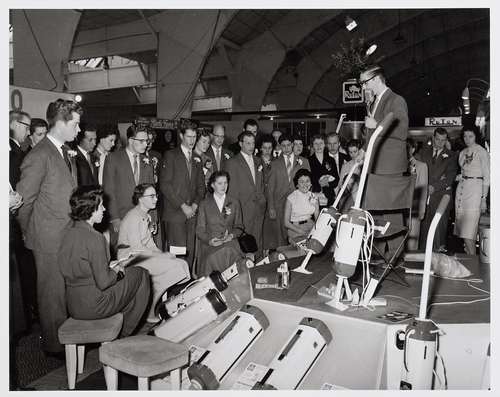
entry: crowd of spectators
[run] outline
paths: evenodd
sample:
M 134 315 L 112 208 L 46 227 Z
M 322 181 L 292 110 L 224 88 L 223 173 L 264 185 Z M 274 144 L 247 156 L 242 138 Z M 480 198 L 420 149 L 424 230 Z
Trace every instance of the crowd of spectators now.
M 47 122 L 20 111 L 10 111 L 10 183 L 11 271 L 16 277 L 13 283 L 21 290 L 12 306 L 13 324 L 26 328 L 25 319 L 39 318 L 42 331 L 42 347 L 49 354 L 59 354 L 63 349 L 57 338 L 57 329 L 69 315 L 79 318 L 102 318 L 120 310 L 125 316 L 124 334 L 134 333 L 142 313 L 147 313 L 147 321 L 155 322 L 154 306 L 169 287 L 226 267 L 239 260 L 258 260 L 283 245 L 294 244 L 309 233 L 322 207 L 332 205 L 351 170 L 356 167 L 337 209 L 343 211 L 353 204 L 357 191 L 363 153 L 361 140 L 352 140 L 342 146 L 338 134 L 313 135 L 310 148 L 302 137 L 275 130 L 270 134 L 263 133 L 254 119 L 246 120 L 236 142 L 227 146 L 225 126 L 218 124 L 209 132 L 190 127 L 168 133 L 169 148 L 163 154 L 151 150 L 157 135 L 149 128 L 130 125 L 122 142 L 116 126 L 84 124 L 84 110 L 75 102 L 58 100 L 48 105 Z M 421 147 L 409 138 L 407 173 L 416 175 L 415 204 L 409 249 L 423 249 L 429 224 L 443 194 L 455 193 L 455 219 L 450 221 L 448 208 L 435 239 L 435 251 L 446 251 L 447 228 L 452 221 L 456 235 L 464 240 L 466 253 L 474 254 L 479 216 L 485 209 L 489 186 L 489 155 L 481 145 L 473 128 L 463 129 L 464 149 L 457 153 L 449 149 L 446 129 L 436 128 L 431 144 Z M 257 243 L 257 252 L 242 253 L 237 238 L 244 232 L 254 235 Z

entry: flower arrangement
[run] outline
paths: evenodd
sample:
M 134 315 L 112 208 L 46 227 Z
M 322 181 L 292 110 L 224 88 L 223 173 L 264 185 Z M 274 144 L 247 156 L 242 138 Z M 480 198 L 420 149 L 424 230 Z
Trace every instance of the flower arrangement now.
M 365 38 L 357 38 L 359 39 L 351 38 L 349 45 L 340 44 L 341 50 L 331 55 L 335 67 L 343 77 L 347 77 L 351 78 L 359 76 L 360 72 L 368 66 L 368 56 L 366 55 L 365 42 Z

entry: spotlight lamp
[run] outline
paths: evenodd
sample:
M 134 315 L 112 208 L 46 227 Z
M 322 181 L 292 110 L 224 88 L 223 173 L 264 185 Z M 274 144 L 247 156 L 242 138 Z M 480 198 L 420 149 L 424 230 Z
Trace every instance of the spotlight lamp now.
M 75 102 L 77 102 L 77 103 L 81 102 L 83 98 L 80 94 L 76 94 L 74 98 Z
M 357 24 L 355 20 L 349 16 L 347 16 L 345 20 L 345 25 L 347 30 L 350 31 L 354 30 L 357 26 Z
M 466 83 L 465 87 L 462 92 L 462 98 L 465 114 L 470 114 L 471 110 L 471 100 L 474 99 L 478 102 L 481 103 L 487 99 L 489 102 L 490 90 L 489 83 L 483 79 L 477 78 L 469 78 Z
M 374 53 L 377 49 L 377 45 L 376 44 L 372 44 L 367 48 L 366 52 L 366 56 L 369 56 Z

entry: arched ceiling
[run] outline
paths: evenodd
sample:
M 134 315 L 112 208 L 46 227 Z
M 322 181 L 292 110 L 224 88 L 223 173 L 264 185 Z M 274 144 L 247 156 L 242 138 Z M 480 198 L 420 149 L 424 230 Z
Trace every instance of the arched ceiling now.
M 341 45 L 348 45 L 351 39 L 365 39 L 367 43 L 375 43 L 379 46 L 372 57 L 379 60 L 386 71 L 390 87 L 406 98 L 413 119 L 420 124 L 424 116 L 449 114 L 457 109 L 461 92 L 468 78 L 475 77 L 490 81 L 490 9 L 436 9 L 353 9 L 303 10 L 270 9 L 262 10 L 245 9 L 237 11 L 226 26 L 206 60 L 199 78 L 207 97 L 242 95 L 252 91 L 253 98 L 245 111 L 259 111 L 262 105 L 275 104 L 278 110 L 339 108 L 343 106 L 341 96 L 341 84 L 345 79 L 335 67 L 331 55 L 340 50 Z M 81 14 L 75 37 L 103 27 L 115 29 L 135 21 L 143 20 L 147 23 L 148 19 L 170 11 L 159 9 L 132 10 L 78 10 Z M 152 47 L 119 54 L 147 65 L 154 65 L 157 61 L 157 51 Z M 234 78 L 248 66 L 254 72 L 261 73 L 260 82 L 265 84 L 264 90 L 254 90 L 256 81 Z M 248 54 L 257 53 L 262 48 L 269 53 L 270 67 L 260 69 L 251 63 L 266 62 L 266 56 L 253 61 Z M 344 27 L 347 15 L 357 21 L 358 27 L 350 32 Z M 308 17 L 307 22 L 300 20 L 300 10 Z

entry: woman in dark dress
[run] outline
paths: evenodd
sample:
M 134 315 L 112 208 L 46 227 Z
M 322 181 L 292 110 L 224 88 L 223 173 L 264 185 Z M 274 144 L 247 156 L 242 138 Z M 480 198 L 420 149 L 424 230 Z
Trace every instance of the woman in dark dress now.
M 197 275 L 202 276 L 209 275 L 213 270 L 224 271 L 236 261 L 245 258 L 239 246 L 237 238 L 242 232 L 240 228 L 243 228 L 242 215 L 241 207 L 239 201 L 235 198 L 226 195 L 229 179 L 229 174 L 225 171 L 217 171 L 211 174 L 208 187 L 208 192 L 204 200 L 201 201 L 198 211 L 196 234 L 200 242 Z
M 65 281 L 67 306 L 69 314 L 76 319 L 99 319 L 109 317 L 119 312 L 123 313 L 123 326 L 120 336 L 124 337 L 133 333 L 146 309 L 150 295 L 150 284 L 148 271 L 140 267 L 134 267 L 124 268 L 125 262 L 115 266 L 116 261 L 110 262 L 109 249 L 108 244 L 104 236 L 93 228 L 94 223 L 101 222 L 105 209 L 103 205 L 103 192 L 96 186 L 83 186 L 77 188 L 70 198 L 71 216 L 74 222 L 66 228 L 58 255 L 59 265 Z
M 321 194 L 319 196 L 319 200 L 320 206 L 331 206 L 335 199 L 335 183 L 338 176 L 334 160 L 329 156 L 325 150 L 325 143 L 323 135 L 316 135 L 312 137 L 313 150 L 313 154 L 308 158 L 312 175 L 312 192 L 318 193 L 323 193 L 327 200 L 326 204 Z

